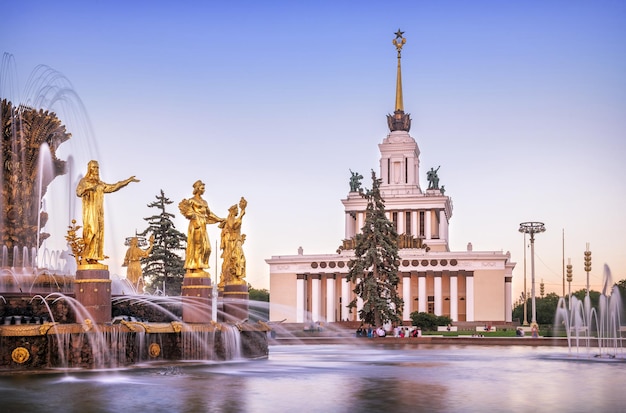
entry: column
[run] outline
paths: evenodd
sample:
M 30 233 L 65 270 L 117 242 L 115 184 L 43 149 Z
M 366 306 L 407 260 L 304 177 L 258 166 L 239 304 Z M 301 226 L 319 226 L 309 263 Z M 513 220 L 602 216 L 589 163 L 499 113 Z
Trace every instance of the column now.
M 74 291 L 76 299 L 87 311 L 90 315 L 93 322 L 99 324 L 110 323 L 112 316 L 111 291 L 112 282 L 106 265 L 97 263 L 99 264 L 82 264 L 76 272 L 74 284 Z M 206 309 L 207 303 L 201 302 L 200 308 Z M 76 314 L 76 321 L 80 323 L 84 321 Z M 202 321 L 209 322 L 210 318 L 207 320 L 205 316 Z M 192 323 L 197 320 L 191 320 Z
M 434 309 L 435 315 L 440 316 L 442 315 L 442 279 L 440 270 L 433 273 L 434 277 Z
M 431 241 L 432 233 L 431 227 L 432 217 L 432 211 L 430 210 L 426 210 L 425 213 L 425 217 L 424 221 L 425 227 L 425 232 L 424 234 L 427 244 L 430 239 Z
M 346 275 L 342 275 L 341 278 L 341 321 L 349 320 L 350 315 L 348 307 L 347 307 L 350 301 L 350 283 Z
M 418 312 L 427 312 L 427 305 L 426 282 L 426 274 L 427 273 L 423 272 L 418 274 Z
M 419 234 L 418 230 L 419 218 L 418 211 L 411 211 L 411 222 L 413 238 L 414 237 L 418 238 Z
M 335 297 L 335 278 L 336 278 L 335 274 L 328 274 L 326 281 L 326 322 L 333 322 L 337 321 L 336 319 L 335 302 L 336 298 Z
M 390 159 L 388 158 L 382 158 L 380 159 L 381 169 L 381 174 L 380 178 L 382 182 L 385 182 L 390 183 L 390 176 L 389 172 L 390 166 Z
M 354 236 L 355 231 L 354 230 L 354 225 L 355 221 L 352 217 L 349 212 L 345 212 L 345 239 L 349 239 Z
M 447 221 L 446 219 L 444 210 L 440 210 L 439 213 L 439 238 L 443 240 L 447 240 L 448 236 L 447 231 Z
M 512 322 L 512 277 L 508 275 L 505 279 L 505 322 Z
M 411 276 L 410 272 L 403 274 L 403 289 L 402 294 L 403 302 L 403 315 L 402 317 L 403 321 L 411 320 L 410 315 L 411 311 Z
M 401 234 L 406 233 L 405 224 L 404 211 L 397 211 L 398 220 L 397 221 L 397 230 L 398 234 Z
M 474 280 L 472 271 L 467 271 L 469 272 L 465 272 L 466 278 L 466 321 L 475 321 L 474 318 Z
M 357 212 L 357 227 L 355 231 L 355 235 L 357 233 L 361 233 L 361 230 L 364 225 L 364 219 L 365 213 L 363 212 Z
M 458 321 L 458 281 L 457 272 L 451 272 L 450 275 L 450 318 L 454 321 Z
M 184 276 L 181 290 L 182 302 L 182 321 L 186 323 L 206 323 L 211 321 L 212 305 L 212 283 L 209 274 L 205 272 L 194 272 L 187 270 Z M 226 315 L 223 312 L 221 316 Z
M 312 281 L 311 290 L 311 312 L 312 322 L 316 322 L 320 321 L 321 299 L 321 274 L 311 274 Z
M 222 296 L 222 320 L 228 322 L 240 322 L 249 319 L 249 295 L 248 286 L 246 283 L 240 284 L 234 284 L 226 282 L 223 289 Z
M 357 320 L 361 320 L 360 313 L 360 312 L 363 308 L 364 301 L 363 300 L 361 297 L 357 297 L 356 315 L 357 319 Z
M 306 274 L 297 274 L 296 289 L 296 323 L 303 323 L 305 320 L 305 315 L 306 307 L 305 309 L 306 278 Z

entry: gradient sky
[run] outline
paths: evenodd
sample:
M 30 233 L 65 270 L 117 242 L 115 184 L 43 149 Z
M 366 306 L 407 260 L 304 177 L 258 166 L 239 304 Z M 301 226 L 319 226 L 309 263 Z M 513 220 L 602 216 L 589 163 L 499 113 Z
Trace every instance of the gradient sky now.
M 368 177 L 372 168 L 379 174 L 379 145 L 388 133 L 385 115 L 394 111 L 396 62 L 393 34 L 401 27 L 407 39 L 402 60 L 405 111 L 413 116 L 411 133 L 421 149 L 420 183 L 427 187 L 426 170 L 441 165 L 438 177 L 455 204 L 450 229 L 451 250 L 463 252 L 470 241 L 475 251 L 509 251 L 517 265 L 514 271 L 514 300 L 522 293 L 524 273 L 524 236 L 517 231 L 521 221 L 543 221 L 548 229 L 535 240 L 536 281 L 545 281 L 546 291 L 562 292 L 563 250 L 574 266 L 573 291 L 586 287 L 582 255 L 588 241 L 593 253 L 591 287 L 599 291 L 605 262 L 610 266 L 614 281 L 626 278 L 626 161 L 626 1 L 449 1 L 369 2 L 155 1 L 36 1 L 3 3 L 0 30 L 0 51 L 13 55 L 0 88 L 0 95 L 22 103 L 33 102 L 28 82 L 40 64 L 52 68 L 72 84 L 59 101 L 48 102 L 74 136 L 58 152 L 65 158 L 71 153 L 75 160 L 74 181 L 91 158 L 99 160 L 102 180 L 111 183 L 135 174 L 141 181 L 106 197 L 106 250 L 111 273 L 126 276 L 120 265 L 125 251 L 124 238 L 148 227 L 143 218 L 158 212 L 146 207 L 163 188 L 179 231 L 186 232 L 187 222 L 178 211 L 177 202 L 192 195 L 192 182 L 201 178 L 207 185 L 206 199 L 217 216 L 226 216 L 228 207 L 245 195 L 249 203 L 242 230 L 246 233 L 247 279 L 255 288 L 269 288 L 269 268 L 264 260 L 272 256 L 295 254 L 301 245 L 305 254 L 334 253 L 345 233 L 342 199 L 348 196 L 350 169 Z M 46 205 L 52 216 L 48 229 L 54 236 L 45 246 L 62 245 L 70 214 L 80 219 L 80 208 L 67 207 L 69 180 L 54 183 Z M 211 226 L 212 244 L 218 239 L 218 228 Z M 530 290 L 530 254 L 527 250 L 527 277 Z

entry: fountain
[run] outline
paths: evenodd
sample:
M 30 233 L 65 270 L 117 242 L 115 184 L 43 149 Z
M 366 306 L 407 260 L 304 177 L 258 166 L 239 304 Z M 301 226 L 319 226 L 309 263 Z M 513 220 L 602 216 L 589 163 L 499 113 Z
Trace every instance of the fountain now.
M 2 167 L 0 171 L 0 244 L 2 251 L 0 274 L 0 292 L 11 292 L 57 291 L 67 286 L 69 282 L 62 273 L 38 268 L 36 264 L 37 250 L 50 235 L 41 231 L 49 217 L 41 208 L 42 200 L 46 193 L 49 183 L 55 178 L 65 173 L 66 162 L 56 158 L 56 149 L 71 137 L 54 113 L 42 110 L 37 110 L 23 105 L 15 106 L 8 100 L 2 99 L 0 103 L 0 115 L 3 132 L 3 137 L 0 149 L 2 153 Z
M 0 110 L 3 134 L 2 153 L 0 212 L 0 370 L 27 370 L 53 368 L 115 368 L 151 361 L 218 360 L 267 357 L 267 324 L 248 322 L 247 285 L 244 280 L 245 262 L 241 248 L 245 235 L 240 234 L 241 218 L 245 210 L 245 199 L 240 202 L 241 214 L 222 219 L 209 214 L 206 204 L 194 190 L 194 198 L 181 201 L 181 211 L 192 220 L 206 212 L 203 222 L 189 226 L 197 229 L 208 222 L 219 222 L 223 232 L 224 254 L 231 254 L 222 276 L 221 297 L 213 299 L 213 284 L 206 269 L 210 252 L 208 241 L 194 234 L 189 238 L 187 268 L 181 297 L 156 297 L 144 295 L 113 296 L 108 267 L 100 262 L 104 259 L 103 194 L 115 191 L 137 180 L 133 177 L 115 184 L 107 184 L 99 180 L 97 161 L 89 162 L 87 175 L 78 182 L 76 193 L 83 201 L 83 221 L 80 226 L 74 219 L 68 227 L 66 239 L 71 250 L 65 253 L 66 260 L 76 259 L 76 275 L 58 269 L 59 253 L 43 253 L 46 267 L 37 264 L 42 243 L 51 235 L 43 232 L 48 216 L 43 207 L 48 186 L 56 178 L 66 173 L 67 162 L 56 158 L 57 148 L 72 137 L 55 113 L 23 105 L 15 105 L 7 99 L 2 99 Z
M 498 350 L 478 344 L 397 344 L 368 346 L 364 340 L 341 339 L 346 345 L 277 345 L 268 353 L 267 325 L 246 322 L 246 314 L 253 318 L 254 304 L 246 300 L 243 259 L 226 261 L 222 271 L 229 279 L 217 295 L 211 279 L 201 268 L 189 266 L 182 297 L 113 294 L 113 283 L 99 261 L 76 264 L 82 275 L 75 277 L 33 264 L 38 250 L 11 244 L 2 249 L 0 304 L 0 368 L 10 372 L 48 369 L 50 374 L 25 376 L 20 374 L 0 374 L 0 398 L 6 411 L 44 411 L 65 409 L 111 411 L 147 407 L 159 411 L 290 411 L 302 405 L 306 411 L 477 411 L 493 410 L 524 411 L 531 409 L 575 411 L 617 411 L 626 403 L 620 386 L 626 379 L 625 368 L 589 362 L 582 375 L 575 364 L 553 357 L 555 350 L 549 347 L 502 345 Z M 588 310 L 590 305 L 571 302 L 574 310 L 560 309 L 569 331 L 581 332 L 591 323 L 607 334 L 619 321 Z M 79 229 L 75 222 L 69 227 L 78 248 L 72 251 L 81 262 Z M 236 235 L 229 248 L 238 252 L 245 239 Z M 606 303 L 609 315 L 619 305 L 614 302 L 614 292 Z M 108 369 L 104 371 L 74 373 L 73 368 Z M 246 359 L 245 369 L 239 362 L 214 364 L 214 361 Z M 242 214 L 233 210 L 235 232 Z M 36 234 L 42 226 L 40 216 L 36 224 L 29 224 Z M 602 392 L 598 397 L 589 397 L 590 388 Z M 602 342 L 603 348 L 610 348 L 613 338 Z M 62 368 L 59 375 L 50 368 Z M 192 365 L 185 360 L 201 361 Z M 238 206 L 245 210 L 245 201 Z
M 622 332 L 626 330 L 621 326 L 621 312 L 623 307 L 618 286 L 613 284 L 610 268 L 605 263 L 603 275 L 603 288 L 600 296 L 598 309 L 592 307 L 588 292 L 582 301 L 574 296 L 569 296 L 569 306 L 564 297 L 559 300 L 555 317 L 555 330 L 564 328 L 570 352 L 601 358 L 613 359 L 624 355 Z

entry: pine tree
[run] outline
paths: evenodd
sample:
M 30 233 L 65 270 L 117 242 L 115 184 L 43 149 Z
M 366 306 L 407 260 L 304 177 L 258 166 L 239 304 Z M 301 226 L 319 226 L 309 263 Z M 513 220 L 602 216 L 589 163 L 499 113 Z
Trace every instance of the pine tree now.
M 376 326 L 381 326 L 388 321 L 395 322 L 401 322 L 401 313 L 403 305 L 403 299 L 398 295 L 397 288 L 399 282 L 398 269 L 400 259 L 397 246 L 398 234 L 392 222 L 386 217 L 384 202 L 380 193 L 380 179 L 376 179 L 376 174 L 372 170 L 372 189 L 360 194 L 367 199 L 365 223 L 360 234 L 356 234 L 355 251 L 355 256 L 348 264 L 349 268 L 348 279 L 357 284 L 353 292 L 363 300 L 363 307 L 359 312 L 360 319 L 364 322 Z M 350 312 L 357 304 L 357 297 L 349 303 Z
M 157 208 L 161 213 L 143 219 L 149 222 L 149 227 L 138 235 L 145 236 L 151 234 L 155 236 L 154 247 L 148 257 L 142 259 L 143 273 L 146 278 L 147 291 L 154 292 L 158 289 L 162 291 L 167 295 L 180 295 L 183 278 L 185 273 L 184 260 L 177 252 L 186 250 L 187 236 L 176 229 L 173 222 L 174 214 L 166 212 L 166 206 L 173 203 L 164 194 L 162 189 L 154 202 L 146 205 L 150 208 Z

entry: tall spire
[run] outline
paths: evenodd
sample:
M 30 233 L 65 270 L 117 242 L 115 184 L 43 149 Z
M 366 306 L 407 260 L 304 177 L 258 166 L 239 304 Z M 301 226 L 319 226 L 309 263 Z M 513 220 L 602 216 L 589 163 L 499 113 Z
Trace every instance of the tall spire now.
M 396 33 L 396 38 L 392 41 L 397 50 L 397 73 L 396 92 L 395 111 L 403 111 L 402 81 L 401 72 L 401 51 L 404 44 L 406 43 L 406 39 L 402 37 L 403 33 L 399 29 Z
M 391 132 L 396 131 L 404 131 L 408 132 L 410 129 L 411 120 L 409 114 L 404 114 L 402 89 L 401 66 L 401 51 L 403 46 L 406 42 L 406 40 L 403 36 L 404 32 L 399 29 L 395 34 L 395 37 L 392 42 L 396 48 L 397 52 L 397 69 L 396 92 L 395 106 L 394 115 L 387 115 L 388 125 Z

